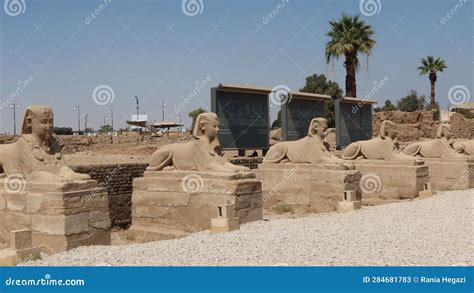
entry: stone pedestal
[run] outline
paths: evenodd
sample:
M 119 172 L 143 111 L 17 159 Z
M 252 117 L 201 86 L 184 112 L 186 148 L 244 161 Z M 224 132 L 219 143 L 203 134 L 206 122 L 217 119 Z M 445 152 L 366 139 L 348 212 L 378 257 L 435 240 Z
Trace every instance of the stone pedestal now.
M 424 159 L 425 163 L 429 168 L 429 176 L 433 191 L 462 190 L 474 188 L 474 157 L 465 157 L 467 158 L 451 159 L 440 159 L 426 158 Z
M 40 251 L 38 247 L 32 247 L 32 235 L 31 230 L 14 230 L 10 232 L 10 248 L 0 250 L 0 266 L 13 266 L 22 261 L 33 260 L 41 258 Z
M 278 164 L 262 163 L 257 170 L 253 170 L 257 175 L 257 179 L 262 181 L 264 208 L 271 210 L 280 206 L 287 206 L 296 213 L 329 212 L 338 210 L 338 202 L 343 200 L 344 192 L 349 191 L 354 191 L 360 195 L 359 186 L 359 182 L 361 175 L 359 171 L 353 170 L 348 170 L 344 167 L 333 165 L 325 165 L 295 164 L 291 163 L 285 164 Z
M 177 171 L 146 171 L 143 178 L 136 178 L 133 183 L 132 206 L 132 225 L 129 231 L 140 241 L 147 241 L 167 239 L 181 237 L 193 232 L 210 229 L 212 218 L 237 218 L 239 224 L 262 219 L 262 195 L 261 184 L 252 173 L 224 173 Z M 232 211 L 220 210 L 230 216 L 219 215 L 219 207 L 231 207 Z
M 92 180 L 63 183 L 50 183 L 28 182 L 23 181 L 12 190 L 5 181 L 9 179 L 1 179 L 0 184 L 0 237 L 10 245 L 9 231 L 25 229 L 31 230 L 32 238 L 32 246 L 39 247 L 42 252 L 50 254 L 61 252 L 83 245 L 110 245 L 110 220 L 108 210 L 108 196 L 104 189 L 97 187 L 97 182 Z
M 347 212 L 354 211 L 361 208 L 362 204 L 360 193 L 358 193 L 355 191 L 345 191 L 344 194 L 342 201 L 338 201 L 338 211 L 341 212 Z
M 385 203 L 402 199 L 412 199 L 419 196 L 419 192 L 423 191 L 428 189 L 429 177 L 429 168 L 422 160 L 412 161 L 413 160 L 401 161 L 368 160 L 363 159 L 353 161 L 357 169 L 363 174 L 360 182 L 360 186 L 362 193 L 362 200 L 363 204 L 372 204 Z

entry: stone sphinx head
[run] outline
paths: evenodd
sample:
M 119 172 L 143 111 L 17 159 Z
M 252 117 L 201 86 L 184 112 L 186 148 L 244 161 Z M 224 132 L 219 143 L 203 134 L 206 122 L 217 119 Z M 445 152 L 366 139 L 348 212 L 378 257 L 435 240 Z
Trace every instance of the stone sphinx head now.
M 26 109 L 23 120 L 22 131 L 22 135 L 33 135 L 44 141 L 53 138 L 54 117 L 53 112 L 51 108 L 47 106 L 31 106 Z
M 437 138 L 439 139 L 444 138 L 448 140 L 452 137 L 452 135 L 451 128 L 449 124 L 441 124 L 438 128 L 437 130 L 436 137 Z
M 396 140 L 398 136 L 397 127 L 396 129 L 396 124 L 390 121 L 387 120 L 382 122 L 380 130 L 380 137 L 383 139 L 387 139 Z
M 214 141 L 216 139 L 219 132 L 219 120 L 216 114 L 211 112 L 207 112 L 199 115 L 196 119 L 194 128 L 193 133 L 194 138 L 199 138 L 205 135 L 210 141 Z
M 308 132 L 308 136 L 312 137 L 317 135 L 322 138 L 323 138 L 326 132 L 328 127 L 327 124 L 327 120 L 323 118 L 315 118 L 311 121 Z

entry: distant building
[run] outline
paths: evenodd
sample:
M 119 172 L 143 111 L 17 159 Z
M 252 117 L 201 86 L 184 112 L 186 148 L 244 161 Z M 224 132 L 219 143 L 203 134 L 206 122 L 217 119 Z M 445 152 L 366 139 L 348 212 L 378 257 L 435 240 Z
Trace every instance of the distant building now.
M 146 125 L 149 119 L 148 114 L 142 114 L 138 115 L 138 119 L 136 113 L 135 115 L 131 115 L 130 123 L 131 122 L 136 122 L 138 123 L 143 122 L 143 125 Z M 130 129 L 135 131 L 139 130 L 143 131 L 147 131 L 147 128 L 133 125 L 130 124 Z

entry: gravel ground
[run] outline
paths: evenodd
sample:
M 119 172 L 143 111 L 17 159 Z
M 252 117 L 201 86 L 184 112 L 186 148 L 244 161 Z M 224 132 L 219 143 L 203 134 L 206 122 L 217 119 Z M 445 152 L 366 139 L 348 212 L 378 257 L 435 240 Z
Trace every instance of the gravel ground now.
M 262 221 L 242 225 L 240 230 L 227 233 L 210 235 L 208 231 L 196 233 L 186 238 L 148 243 L 118 246 L 98 246 L 82 247 L 63 253 L 55 255 L 27 265 L 66 266 L 76 265 L 169 266 L 268 266 L 281 265 L 300 266 L 304 265 L 321 266 L 347 265 L 376 266 L 396 265 L 407 266 L 415 265 L 426 266 L 474 265 L 474 189 L 466 191 L 455 191 L 438 194 L 430 198 L 364 208 L 355 212 L 342 214 L 338 213 L 315 214 L 306 217 L 290 219 L 281 219 L 271 218 L 267 221 Z

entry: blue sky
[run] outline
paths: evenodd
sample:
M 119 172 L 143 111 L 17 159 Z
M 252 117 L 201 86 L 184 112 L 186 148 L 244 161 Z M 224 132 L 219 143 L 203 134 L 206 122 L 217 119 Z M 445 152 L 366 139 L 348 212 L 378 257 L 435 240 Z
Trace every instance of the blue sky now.
M 135 113 L 135 94 L 141 101 L 141 111 L 147 112 L 152 120 L 161 120 L 161 103 L 166 100 L 166 119 L 176 119 L 180 115 L 187 126 L 190 122 L 187 113 L 198 107 L 210 108 L 210 87 L 223 83 L 235 83 L 268 87 L 284 85 L 295 91 L 304 86 L 305 77 L 314 73 L 325 74 L 344 88 L 344 70 L 342 58 L 327 66 L 324 56 L 324 46 L 328 39 L 325 34 L 329 28 L 328 20 L 339 19 L 342 13 L 360 14 L 366 22 L 374 27 L 377 44 L 367 62 L 364 58 L 357 76 L 358 96 L 363 97 L 370 93 L 378 81 L 389 79 L 373 96 L 382 103 L 385 99 L 397 100 L 412 89 L 429 96 L 429 82 L 427 76 L 419 76 L 417 70 L 421 57 L 432 55 L 447 59 L 448 69 L 438 77 L 437 98 L 443 108 L 448 106 L 448 90 L 455 85 L 463 85 L 473 92 L 473 1 L 469 0 L 373 0 L 376 8 L 374 15 L 368 10 L 361 11 L 359 0 L 287 0 L 232 1 L 228 0 L 196 0 L 200 8 L 195 16 L 187 16 L 182 8 L 182 1 L 160 0 L 63 1 L 57 0 L 16 0 L 20 6 L 19 12 L 4 3 L 0 16 L 0 133 L 12 132 L 12 110 L 8 106 L 12 99 L 23 107 L 32 104 L 52 105 L 56 115 L 56 126 L 77 127 L 77 117 L 73 109 L 75 104 L 80 104 L 83 128 L 84 114 L 88 114 L 89 125 L 97 129 L 102 122 L 107 111 L 113 107 L 115 127 L 125 127 L 125 120 Z M 113 90 L 113 102 L 109 95 L 99 104 L 93 100 L 94 89 L 104 84 Z M 179 111 L 173 110 L 194 90 L 197 94 Z M 196 92 L 196 83 L 209 80 Z M 19 84 L 23 91 L 16 90 Z M 273 118 L 277 109 L 273 107 Z

